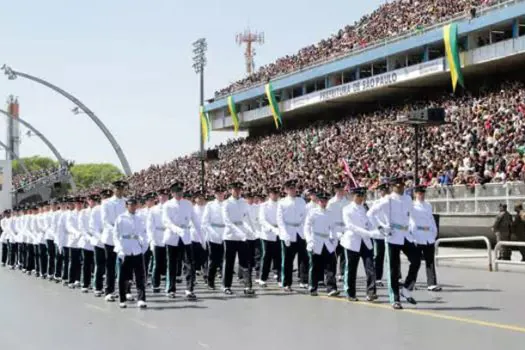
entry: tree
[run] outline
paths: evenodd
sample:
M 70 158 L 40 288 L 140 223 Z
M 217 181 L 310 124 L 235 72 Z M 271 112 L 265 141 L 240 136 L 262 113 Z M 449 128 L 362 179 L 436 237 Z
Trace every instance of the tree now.
M 31 156 L 33 157 L 22 158 L 23 162 L 30 172 L 36 172 L 42 170 L 53 168 L 58 166 L 58 162 L 51 159 L 51 158 L 39 156 Z M 19 160 L 12 160 L 12 171 L 14 175 L 22 174 L 24 171 L 20 164 Z
M 119 168 L 112 164 L 104 163 L 96 164 L 87 163 L 89 164 L 80 164 L 72 166 L 70 169 L 76 184 L 78 188 L 87 188 L 92 186 L 103 185 L 117 180 L 122 178 L 123 174 Z

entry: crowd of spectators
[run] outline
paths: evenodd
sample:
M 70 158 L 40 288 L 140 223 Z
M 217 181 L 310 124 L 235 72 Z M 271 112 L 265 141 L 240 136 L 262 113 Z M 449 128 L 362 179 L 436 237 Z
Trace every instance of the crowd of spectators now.
M 420 182 L 428 186 L 465 185 L 470 186 L 490 182 L 525 181 L 525 85 L 520 82 L 507 82 L 477 96 L 469 95 L 458 97 L 446 95 L 438 99 L 413 103 L 409 105 L 380 109 L 375 112 L 352 116 L 336 121 L 319 121 L 299 129 L 290 129 L 271 135 L 231 141 L 218 147 L 219 160 L 206 161 L 206 188 L 239 180 L 243 181 L 248 189 L 255 191 L 264 191 L 267 186 L 280 186 L 286 179 L 297 178 L 304 188 L 323 188 L 329 190 L 332 183 L 348 179 L 341 160 L 346 159 L 353 176 L 359 185 L 374 187 L 386 176 L 401 175 L 413 178 L 414 158 L 413 130 L 393 123 L 397 116 L 410 110 L 422 107 L 442 106 L 446 112 L 446 119 L 451 123 L 443 126 L 426 128 L 423 132 L 420 156 Z M 153 165 L 132 175 L 129 180 L 132 191 L 139 194 L 167 186 L 177 180 L 185 183 L 189 190 L 200 189 L 200 160 L 193 156 L 184 156 L 162 165 Z
M 215 93 L 216 98 L 230 94 L 235 91 L 268 81 L 278 76 L 296 71 L 323 61 L 347 54 L 355 50 L 363 49 L 375 42 L 406 33 L 410 31 L 419 31 L 428 26 L 443 22 L 451 18 L 464 13 L 468 16 L 475 16 L 476 8 L 489 6 L 500 0 L 395 0 L 386 2 L 370 14 L 364 16 L 352 25 L 348 25 L 334 34 L 329 38 L 322 40 L 318 43 L 301 49 L 295 54 L 282 57 L 271 63 L 261 67 L 250 75 Z

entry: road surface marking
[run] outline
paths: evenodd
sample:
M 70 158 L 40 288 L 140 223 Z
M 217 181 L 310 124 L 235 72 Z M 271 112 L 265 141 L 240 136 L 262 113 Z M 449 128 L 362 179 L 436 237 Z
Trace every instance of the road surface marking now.
M 441 319 L 459 322 L 462 323 L 469 324 L 512 331 L 523 333 L 525 333 L 525 327 L 485 321 L 469 318 L 453 316 L 430 311 L 413 309 L 394 310 L 390 305 L 370 303 L 371 302 L 350 302 L 343 298 L 336 298 L 325 296 L 320 296 L 320 298 L 328 300 L 332 300 L 364 306 L 385 309 L 396 312 L 407 313 Z
M 88 308 L 92 309 L 106 313 L 110 312 L 106 309 L 99 306 L 93 304 L 85 303 L 85 306 Z
M 148 323 L 138 319 L 131 319 L 131 320 L 140 325 L 150 329 L 157 329 L 157 326 Z
M 197 344 L 206 349 L 208 349 L 211 347 L 207 344 L 203 343 L 200 341 L 198 341 Z

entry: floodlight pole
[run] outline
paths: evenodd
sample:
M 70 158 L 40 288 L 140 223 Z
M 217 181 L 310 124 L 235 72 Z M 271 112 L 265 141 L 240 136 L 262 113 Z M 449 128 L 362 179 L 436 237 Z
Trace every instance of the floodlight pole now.
M 199 108 L 204 105 L 204 68 L 206 64 L 206 58 L 205 54 L 207 49 L 207 43 L 205 38 L 201 38 L 196 41 L 193 44 L 194 49 L 193 50 L 194 55 L 193 60 L 194 62 L 193 67 L 196 73 L 199 74 L 200 82 L 200 91 Z M 206 193 L 205 174 L 205 151 L 203 129 L 199 122 L 200 153 L 200 158 L 201 172 L 200 176 L 201 190 Z

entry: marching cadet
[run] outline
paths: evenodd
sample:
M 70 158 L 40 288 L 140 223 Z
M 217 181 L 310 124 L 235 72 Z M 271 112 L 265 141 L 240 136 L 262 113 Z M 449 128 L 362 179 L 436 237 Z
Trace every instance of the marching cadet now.
M 322 273 L 326 270 L 326 283 L 328 296 L 335 296 L 339 295 L 336 279 L 337 262 L 335 253 L 338 242 L 337 235 L 338 226 L 335 223 L 335 215 L 327 209 L 329 195 L 325 193 L 319 193 L 317 196 L 318 207 L 311 210 L 306 218 L 304 228 L 304 234 L 307 244 L 307 249 L 309 256 L 309 289 L 310 295 L 315 296 L 319 295 L 317 291 L 320 277 L 325 275 Z
M 83 208 L 83 197 L 75 197 L 71 200 L 72 206 L 71 210 L 67 214 L 65 222 L 65 226 L 67 233 L 67 242 L 69 253 L 69 263 L 68 284 L 69 288 L 73 288 L 80 287 L 81 271 L 81 251 L 79 243 L 83 235 L 79 228 L 79 220 L 80 212 Z
M 360 257 L 363 261 L 366 275 L 366 301 L 373 301 L 377 299 L 375 282 L 376 280 L 374 264 L 373 245 L 371 238 L 376 238 L 382 236 L 378 229 L 374 229 L 367 215 L 367 211 L 364 205 L 366 197 L 367 189 L 363 187 L 352 188 L 353 197 L 353 201 L 343 209 L 343 219 L 345 226 L 345 231 L 341 241 L 341 245 L 344 249 L 345 259 L 345 276 L 344 287 L 348 300 L 353 301 L 357 301 L 356 294 L 356 278 Z
M 334 217 L 334 230 L 337 236 L 338 241 L 341 238 L 344 232 L 345 228 L 342 217 L 343 209 L 346 206 L 351 203 L 350 202 L 347 197 L 347 193 L 345 189 L 345 183 L 336 183 L 332 185 L 335 192 L 335 196 L 331 198 L 328 202 L 327 209 L 331 212 Z M 338 280 L 342 280 L 342 274 L 344 270 L 344 265 L 345 261 L 344 256 L 344 250 L 339 243 L 336 250 L 336 260 L 339 259 L 339 273 Z
M 410 220 L 410 230 L 416 241 L 417 247 L 422 253 L 425 260 L 427 280 L 427 289 L 430 291 L 441 291 L 441 287 L 437 283 L 435 264 L 435 245 L 434 245 L 437 235 L 437 227 L 433 215 L 431 205 L 425 201 L 426 186 L 416 186 L 414 190 L 415 198 L 413 209 Z
M 16 234 L 14 227 L 16 222 L 17 216 L 18 207 L 14 207 L 6 224 L 9 236 L 8 253 L 9 254 L 7 263 L 13 271 L 16 267 L 17 263 L 18 251 L 18 246 Z
M 103 295 L 103 288 L 104 276 L 106 268 L 106 256 L 105 247 L 101 240 L 104 227 L 102 221 L 101 206 L 100 202 L 102 197 L 105 202 L 113 196 L 113 191 L 109 189 L 103 189 L 99 195 L 95 194 L 91 194 L 89 198 L 94 204 L 90 211 L 89 220 L 89 232 L 91 236 L 90 242 L 94 249 L 94 262 L 95 266 L 94 275 L 94 297 L 100 297 Z
M 374 259 L 376 282 L 376 286 L 383 286 L 383 282 L 381 281 L 383 276 L 384 265 L 385 247 L 385 243 L 384 236 L 380 236 L 373 239 L 374 247 Z M 381 199 L 388 195 L 389 191 L 388 183 L 382 183 L 375 188 L 378 190 L 380 199 Z M 380 200 L 378 200 L 370 207 L 371 212 L 375 212 Z
M 90 222 L 91 212 L 96 205 L 96 203 L 90 195 L 85 199 L 89 205 L 85 208 L 81 209 L 78 215 L 78 228 L 81 235 L 78 245 L 81 250 L 83 260 L 82 263 L 82 278 L 81 293 L 88 293 L 91 286 L 92 275 L 94 263 L 94 248 L 91 242 L 92 240 L 92 235 L 90 227 Z
M 201 271 L 203 275 L 205 281 L 207 284 L 207 258 L 206 243 L 204 235 L 196 234 L 197 230 L 192 224 L 190 230 L 192 242 L 192 246 L 195 263 L 195 267 L 196 271 Z M 207 203 L 205 199 L 204 194 L 201 190 L 194 192 L 195 204 L 193 205 L 193 209 L 197 222 L 197 227 L 202 227 L 202 220 L 205 208 Z
M 69 238 L 69 233 L 66 226 L 67 220 L 73 204 L 71 199 L 65 197 L 63 205 L 63 209 L 59 219 L 57 230 L 59 251 L 62 255 L 62 274 L 61 278 L 62 284 L 66 286 L 69 282 L 70 264 L 70 246 L 72 239 Z
M 215 199 L 207 204 L 203 214 L 202 224 L 208 246 L 209 252 L 208 277 L 207 285 L 210 290 L 215 290 L 215 279 L 218 269 L 220 269 L 224 255 L 224 248 L 223 241 L 225 226 L 222 207 L 223 207 L 226 189 L 222 186 L 215 186 L 214 191 Z
M 64 245 L 66 242 L 66 236 L 64 231 L 65 229 L 65 219 L 68 209 L 69 202 L 67 198 L 62 198 L 58 201 L 60 202 L 59 209 L 57 214 L 55 230 L 56 260 L 55 269 L 55 279 L 56 283 L 62 282 L 65 273 L 67 277 L 68 268 L 64 269 L 66 265 L 68 266 L 69 261 L 68 256 L 66 260 L 66 249 L 64 249 Z M 67 282 L 67 278 L 63 280 Z
M 284 260 L 282 264 L 282 283 L 283 287 L 286 292 L 291 292 L 293 268 L 293 263 L 297 254 L 298 259 L 300 279 L 300 288 L 308 288 L 308 257 L 306 251 L 306 242 L 303 237 L 304 233 L 304 223 L 306 211 L 306 203 L 302 198 L 297 196 L 297 192 L 296 187 L 298 183 L 294 180 L 289 180 L 283 184 L 287 196 L 279 201 L 277 212 L 277 223 L 279 230 L 279 235 L 281 240 Z
M 195 271 L 195 260 L 194 262 L 190 230 L 190 220 L 196 228 L 196 235 L 200 235 L 200 228 L 191 202 L 183 198 L 183 192 L 184 184 L 181 182 L 176 182 L 170 188 L 173 198 L 164 204 L 162 211 L 162 217 L 165 228 L 163 242 L 166 246 L 168 267 L 167 270 L 167 285 L 166 292 L 168 297 L 175 298 L 176 288 L 176 281 L 178 256 L 182 256 L 186 282 L 186 288 L 185 295 L 188 300 L 197 300 L 194 293 Z
M 130 279 L 135 275 L 135 283 L 138 295 L 138 302 L 137 304 L 139 308 L 146 308 L 145 277 L 144 254 L 148 247 L 148 241 L 145 230 L 145 225 L 141 217 L 136 214 L 137 204 L 137 200 L 133 198 L 128 198 L 126 202 L 127 211 L 117 217 L 114 228 L 113 241 L 120 262 L 119 267 L 118 279 L 120 308 L 127 308 L 126 301 L 134 299 L 128 295 Z
M 55 237 L 56 227 L 58 216 L 57 217 L 58 212 L 56 200 L 51 200 L 49 203 L 49 208 L 46 217 L 45 216 L 46 224 L 45 239 L 47 251 L 47 275 L 49 280 L 53 281 L 55 277 L 56 250 L 55 243 Z
M 255 204 L 255 200 L 256 194 L 252 192 L 248 192 L 244 197 L 248 206 L 248 222 L 250 226 L 250 229 L 247 233 L 246 241 L 248 262 L 248 272 L 251 276 L 253 270 L 255 266 L 255 248 L 256 242 L 260 229 L 258 223 L 258 211 L 259 207 Z M 243 278 L 240 267 L 239 269 L 239 279 Z M 256 278 L 258 279 L 258 275 Z
M 249 207 L 245 200 L 241 198 L 241 194 L 243 185 L 239 182 L 234 182 L 230 184 L 231 195 L 224 203 L 222 207 L 224 223 L 225 223 L 224 238 L 225 253 L 224 256 L 224 268 L 223 277 L 224 293 L 231 296 L 233 293 L 231 289 L 234 269 L 235 259 L 238 255 L 239 267 L 242 273 L 242 278 L 244 285 L 244 294 L 249 295 L 256 294 L 252 288 L 252 278 L 250 273 L 250 265 L 247 239 L 254 237 L 252 226 L 249 220 Z
M 46 234 L 48 222 L 47 219 L 49 202 L 45 201 L 40 204 L 38 215 L 37 213 L 35 228 L 36 226 L 38 236 L 37 237 L 38 244 L 40 275 L 43 280 L 47 278 L 48 265 L 47 267 L 48 257 L 46 241 Z
M 128 185 L 126 181 L 121 180 L 113 182 L 114 189 L 114 193 L 112 197 L 104 201 L 101 205 L 101 218 L 103 226 L 101 241 L 104 245 L 106 266 L 105 273 L 106 278 L 105 279 L 106 284 L 105 293 L 105 300 L 112 303 L 115 299 L 113 295 L 115 291 L 115 278 L 116 256 L 113 240 L 114 232 L 114 225 L 118 216 L 126 211 L 125 199 L 124 196 L 125 190 Z
M 414 239 L 409 230 L 409 221 L 413 206 L 411 198 L 404 194 L 405 185 L 403 177 L 395 177 L 390 180 L 390 183 L 393 187 L 393 192 L 379 202 L 375 212 L 369 211 L 369 217 L 372 223 L 376 227 L 381 226 L 384 235 L 387 236 L 386 241 L 388 245 L 389 270 L 389 277 L 390 283 L 389 292 L 390 300 L 394 309 L 403 309 L 400 300 L 400 295 L 404 297 L 410 304 L 417 304 L 411 293 L 415 285 L 421 261 L 421 257 L 420 252 L 414 244 Z M 400 276 L 400 253 L 402 250 L 410 262 L 408 274 L 400 293 L 398 277 Z
M 259 221 L 261 226 L 260 235 L 262 247 L 261 270 L 260 279 L 257 281 L 261 287 L 266 287 L 269 274 L 272 262 L 273 260 L 273 265 L 277 267 L 278 271 L 279 281 L 281 274 L 281 250 L 280 243 L 278 239 L 279 231 L 277 223 L 277 212 L 279 197 L 279 188 L 274 187 L 269 189 L 269 197 L 267 201 L 262 204 L 259 213 Z
M 27 219 L 26 215 L 25 215 L 27 211 L 27 207 L 21 207 L 19 212 L 19 216 L 16 223 L 16 229 L 19 245 L 19 267 L 23 273 L 27 272 L 27 235 L 25 229 L 25 223 Z
M 36 214 L 39 208 L 35 205 L 29 206 L 26 216 L 27 216 L 25 225 L 27 238 L 28 248 L 28 255 L 27 257 L 28 261 L 28 265 L 27 272 L 29 275 L 33 274 L 38 277 L 39 276 L 38 261 L 38 247 L 36 231 L 36 226 L 35 228 L 36 220 Z
M 158 197 L 158 204 L 153 207 L 149 210 L 146 222 L 146 230 L 153 257 L 153 264 L 151 280 L 154 293 L 160 293 L 161 275 L 166 274 L 166 247 L 163 241 L 163 237 L 165 228 L 162 218 L 162 213 L 163 207 L 168 200 L 169 196 L 169 189 L 160 189 L 157 191 Z
M 256 213 L 255 217 L 253 221 L 254 222 L 256 239 L 255 242 L 254 263 L 254 267 L 256 279 L 259 279 L 260 277 L 262 258 L 262 241 L 260 237 L 262 228 L 260 221 L 260 209 L 262 205 L 266 199 L 266 195 L 262 192 L 256 192 L 254 203 L 256 207 Z
M 306 191 L 306 196 L 308 200 L 308 202 L 306 205 L 306 217 L 308 216 L 309 212 L 313 209 L 318 207 L 317 200 L 317 196 L 316 196 L 318 191 L 316 189 L 312 188 Z
M 10 212 L 9 210 L 4 210 L 3 215 L 2 213 L 2 218 L 0 221 L 1 233 L 0 231 L 1 253 L 1 266 L 4 267 L 7 265 L 8 257 L 9 231 L 8 233 L 7 225 L 9 220 Z
M 143 196 L 144 204 L 140 211 L 140 214 L 137 209 L 137 216 L 138 214 L 146 226 L 148 215 L 151 210 L 155 205 L 155 200 L 158 194 L 154 192 L 150 192 Z M 146 277 L 145 276 L 147 282 L 149 274 L 150 272 L 150 264 L 152 257 L 152 251 L 149 245 L 149 239 L 148 242 L 148 247 L 144 255 L 144 262 Z

